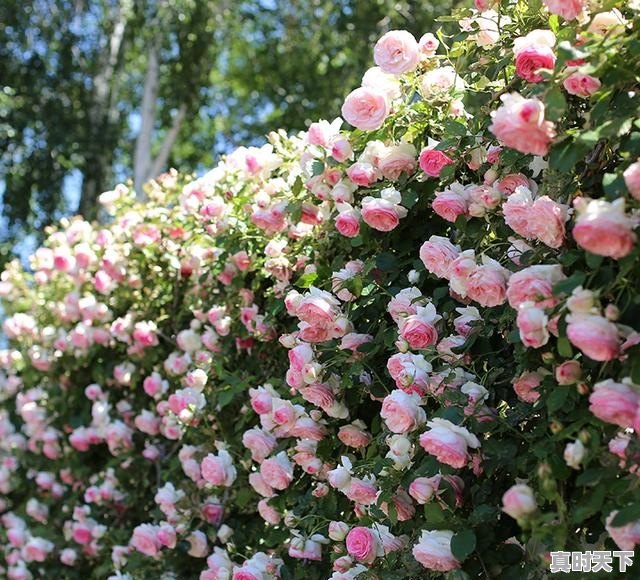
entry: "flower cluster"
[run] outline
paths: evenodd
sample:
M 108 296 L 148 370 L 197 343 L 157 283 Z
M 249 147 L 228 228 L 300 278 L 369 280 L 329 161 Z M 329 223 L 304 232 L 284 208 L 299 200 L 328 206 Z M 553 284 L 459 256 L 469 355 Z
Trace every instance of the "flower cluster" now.
M 125 184 L 101 195 L 103 223 L 70 218 L 51 230 L 26 267 L 13 261 L 0 276 L 5 348 L 0 357 L 0 576 L 15 580 L 52 576 L 112 578 L 197 578 L 205 580 L 420 578 L 441 576 L 527 578 L 548 574 L 548 551 L 631 550 L 639 543 L 640 315 L 639 269 L 640 149 L 636 75 L 630 67 L 640 45 L 639 2 L 478 0 L 445 19 L 445 28 L 416 37 L 407 31 L 388 31 L 373 47 L 373 66 L 345 100 L 341 119 L 317 121 L 301 134 L 271 133 L 263 147 L 239 147 L 199 179 L 172 171 L 148 183 L 144 205 Z

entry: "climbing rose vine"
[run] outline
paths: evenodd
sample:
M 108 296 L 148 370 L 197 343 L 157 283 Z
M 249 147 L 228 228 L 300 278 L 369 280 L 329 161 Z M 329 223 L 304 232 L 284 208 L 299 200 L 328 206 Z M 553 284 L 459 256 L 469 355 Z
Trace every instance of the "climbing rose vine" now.
M 0 280 L 7 348 L 0 353 L 0 507 L 1 576 L 14 580 L 43 577 L 232 580 L 310 579 L 537 578 L 549 572 L 550 551 L 631 550 L 639 543 L 640 313 L 638 228 L 640 200 L 640 127 L 636 62 L 640 49 L 640 2 L 475 1 L 475 9 L 460 9 L 418 40 L 407 31 L 388 31 L 373 47 L 374 65 L 344 101 L 341 120 L 314 122 L 304 134 L 271 133 L 265 146 L 237 149 L 201 178 L 170 172 L 147 184 L 144 205 L 125 184 L 101 195 L 104 221 L 64 220 L 31 257 L 29 269 L 11 262 Z

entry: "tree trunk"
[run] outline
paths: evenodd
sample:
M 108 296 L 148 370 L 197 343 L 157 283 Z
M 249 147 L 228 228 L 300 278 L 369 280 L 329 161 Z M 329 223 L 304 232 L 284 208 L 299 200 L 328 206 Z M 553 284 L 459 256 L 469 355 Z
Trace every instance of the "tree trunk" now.
M 113 24 L 106 50 L 101 59 L 101 65 L 93 81 L 93 101 L 88 113 L 89 126 L 87 151 L 83 173 L 83 183 L 78 212 L 88 219 L 94 218 L 97 213 L 97 198 L 104 189 L 110 175 L 115 145 L 114 131 L 112 125 L 117 118 L 116 103 L 116 74 L 120 65 L 126 25 L 131 5 L 130 0 L 121 0 L 114 9 Z

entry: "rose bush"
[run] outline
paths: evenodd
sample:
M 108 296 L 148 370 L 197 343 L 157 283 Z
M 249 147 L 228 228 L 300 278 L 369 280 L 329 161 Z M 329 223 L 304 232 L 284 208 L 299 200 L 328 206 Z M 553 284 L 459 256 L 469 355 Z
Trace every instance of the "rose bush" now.
M 205 580 L 329 579 L 514 578 L 540 577 L 548 571 L 549 551 L 632 550 L 639 541 L 640 313 L 638 227 L 640 132 L 635 61 L 640 51 L 639 2 L 475 1 L 475 10 L 461 9 L 445 19 L 450 35 L 434 30 L 417 39 L 404 30 L 385 33 L 374 49 L 375 66 L 345 101 L 343 120 L 317 122 L 302 134 L 271 133 L 265 146 L 237 149 L 201 178 L 170 172 L 147 184 L 148 202 L 140 204 L 126 184 L 100 196 L 109 218 L 100 225 L 75 218 L 61 222 L 31 258 L 30 269 L 11 262 L 0 279 L 8 348 L 0 353 L 0 534 L 2 575 L 13 580 L 53 576 L 68 578 L 198 578 Z

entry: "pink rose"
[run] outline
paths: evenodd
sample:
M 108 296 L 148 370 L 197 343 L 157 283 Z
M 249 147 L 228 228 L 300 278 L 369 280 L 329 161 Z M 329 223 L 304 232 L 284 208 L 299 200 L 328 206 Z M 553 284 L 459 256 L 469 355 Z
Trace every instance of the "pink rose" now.
M 598 79 L 590 75 L 578 72 L 574 72 L 563 81 L 563 85 L 569 94 L 585 98 L 590 97 L 600 89 L 601 83 Z
M 368 87 L 361 87 L 351 92 L 346 98 L 342 108 L 342 116 L 347 122 L 358 129 L 365 131 L 371 131 L 380 128 L 390 112 L 386 94 L 379 90 Z
M 402 173 L 411 174 L 415 170 L 416 164 L 416 151 L 414 146 L 409 143 L 400 143 L 399 145 L 388 147 L 378 161 L 378 167 L 384 178 L 394 181 L 398 179 Z
M 461 216 L 469 216 L 469 202 L 468 197 L 463 187 L 455 189 L 452 185 L 451 187 L 441 192 L 436 192 L 436 196 L 432 203 L 432 208 L 436 214 L 444 219 L 453 223 Z
M 519 307 L 517 318 L 517 324 L 521 340 L 526 347 L 535 348 L 539 348 L 547 343 L 549 339 L 549 333 L 547 329 L 548 319 L 543 309 L 535 307 L 532 302 L 526 302 Z
M 407 342 L 410 348 L 415 349 L 424 349 L 436 343 L 438 338 L 438 334 L 434 324 L 442 318 L 436 312 L 435 308 L 431 302 L 425 306 L 417 306 L 415 313 L 408 316 L 402 320 L 399 326 L 400 333 L 400 337 Z
M 349 554 L 358 561 L 363 563 L 370 564 L 374 561 L 380 549 L 379 540 L 377 534 L 370 529 L 358 525 L 350 530 L 346 537 L 346 547 Z
M 407 433 L 413 431 L 426 422 L 426 415 L 420 404 L 420 397 L 415 394 L 408 394 L 401 390 L 395 390 L 384 399 L 380 415 L 389 429 L 394 433 Z
M 587 6 L 586 0 L 543 0 L 543 2 L 546 7 L 552 14 L 556 14 L 569 21 L 580 17 L 585 13 Z
M 367 446 L 371 441 L 371 436 L 365 429 L 365 425 L 359 421 L 355 421 L 354 423 L 340 427 L 338 434 L 338 437 L 342 443 L 350 447 L 357 448 L 362 448 Z
M 515 174 L 510 174 L 500 179 L 497 183 L 496 187 L 500 193 L 506 196 L 513 194 L 518 187 L 524 187 L 528 189 L 532 186 L 531 185 L 528 177 L 520 173 L 513 173 Z
M 224 450 L 220 450 L 217 456 L 210 453 L 202 460 L 201 467 L 202 477 L 209 483 L 213 485 L 220 486 L 230 487 L 236 479 L 236 470 L 232 462 L 230 454 Z
M 625 181 L 626 186 L 629 191 L 634 198 L 640 201 L 640 160 L 639 160 L 629 166 L 624 172 L 623 176 Z
M 345 237 L 352 238 L 356 237 L 360 231 L 360 215 L 358 211 L 352 208 L 340 212 L 335 219 L 335 226 L 339 233 Z
M 633 250 L 636 240 L 636 234 L 632 231 L 634 226 L 632 219 L 625 212 L 625 200 L 621 197 L 612 202 L 601 200 L 588 200 L 581 198 L 576 200 L 574 204 L 579 214 L 572 233 L 577 244 L 584 249 L 594 254 L 619 259 L 627 255 Z
M 436 52 L 439 45 L 439 41 L 434 34 L 430 33 L 425 33 L 418 41 L 419 50 L 422 57 L 429 57 L 434 56 Z
M 535 390 L 540 386 L 542 377 L 537 372 L 525 372 L 516 379 L 514 380 L 513 384 L 514 390 L 519 399 L 528 403 L 535 403 L 540 398 L 540 394 Z
M 446 238 L 439 236 L 432 235 L 420 248 L 419 256 L 428 271 L 440 278 L 449 278 L 449 266 L 458 256 L 460 252 L 460 247 L 454 245 Z
M 502 497 L 503 507 L 503 511 L 515 519 L 519 520 L 523 519 L 532 514 L 537 510 L 537 505 L 532 490 L 529 486 L 522 484 L 518 484 L 511 487 Z
M 158 554 L 161 547 L 157 536 L 158 527 L 150 524 L 141 524 L 135 528 L 130 542 L 132 547 L 143 554 L 154 557 Z
M 386 188 L 380 192 L 381 198 L 375 198 L 368 196 L 363 199 L 361 203 L 362 207 L 361 214 L 364 222 L 375 230 L 387 232 L 395 229 L 398 225 L 400 219 L 406 217 L 407 213 L 407 209 L 399 205 L 401 201 L 400 193 L 392 188 Z
M 254 490 L 260 495 L 268 498 L 273 496 L 274 494 L 273 488 L 267 484 L 262 475 L 258 472 L 254 472 L 249 475 L 249 483 Z
M 431 429 L 422 434 L 419 439 L 420 446 L 428 453 L 435 456 L 438 461 L 444 464 L 457 468 L 462 468 L 467 464 L 470 458 L 467 447 L 478 448 L 480 444 L 479 440 L 465 428 L 460 426 L 455 425 L 449 421 L 440 418 L 436 418 L 426 424 Z
M 543 80 L 543 76 L 537 72 L 541 69 L 554 69 L 556 58 L 552 48 L 555 43 L 555 36 L 550 30 L 534 30 L 526 36 L 515 39 L 514 44 L 514 51 L 516 67 L 516 72 L 520 77 L 529 82 L 537 83 Z
M 272 525 L 276 525 L 280 522 L 281 518 L 280 513 L 276 509 L 269 505 L 266 499 L 261 499 L 257 505 L 258 511 L 261 517 L 268 523 Z
M 576 360 L 570 360 L 562 363 L 555 368 L 555 376 L 556 382 L 560 385 L 569 385 L 574 384 L 580 380 L 582 373 L 580 362 Z
M 553 295 L 552 289 L 554 284 L 566 278 L 560 265 L 536 265 L 531 266 L 511 275 L 508 282 L 506 295 L 511 307 L 515 309 L 526 302 L 531 302 L 540 308 L 551 308 L 555 306 L 558 301 Z
M 493 121 L 489 129 L 498 139 L 504 145 L 526 154 L 545 156 L 548 152 L 551 143 L 555 136 L 554 124 L 544 119 L 545 105 L 538 99 L 526 99 L 517 93 L 501 95 L 502 106 L 498 110 L 491 113 Z
M 565 233 L 565 223 L 568 217 L 568 207 L 552 200 L 546 195 L 535 200 L 528 214 L 529 225 L 528 223 L 530 234 L 551 248 L 557 248 L 561 247 L 564 241 Z
M 283 490 L 287 488 L 293 480 L 293 466 L 283 450 L 274 457 L 266 460 L 261 464 L 260 473 L 269 486 L 277 490 Z
M 466 286 L 466 294 L 471 298 L 483 306 L 491 307 L 503 304 L 506 300 L 506 296 L 507 282 L 509 278 L 510 272 L 504 268 L 496 261 L 483 256 L 483 265 L 479 266 L 470 273 L 467 279 Z
M 414 36 L 406 30 L 394 30 L 388 32 L 379 39 L 374 48 L 374 61 L 385 73 L 402 74 L 414 70 L 419 62 L 419 49 L 418 44 Z
M 619 355 L 620 349 L 619 333 L 616 325 L 599 315 L 580 313 L 573 313 L 565 317 L 568 323 L 566 333 L 570 342 L 587 356 L 596 361 L 606 361 L 615 359 Z
M 442 151 L 437 150 L 431 147 L 427 147 L 420 152 L 419 159 L 419 164 L 421 169 L 430 177 L 439 177 L 442 170 L 445 166 L 455 163 L 454 161 Z
M 608 533 L 620 550 L 633 551 L 636 545 L 640 543 L 640 520 L 634 521 L 622 526 L 613 526 L 612 522 L 619 511 L 615 510 L 606 518 L 606 525 L 605 527 Z
M 251 451 L 252 460 L 260 463 L 276 448 L 276 438 L 268 432 L 258 428 L 252 428 L 244 433 L 242 439 L 243 445 Z
M 633 428 L 640 403 L 640 393 L 630 381 L 618 383 L 610 379 L 595 384 L 594 389 L 589 398 L 590 410 L 595 416 L 605 422 L 614 424 L 624 428 Z
M 372 481 L 363 480 L 356 478 L 351 478 L 345 494 L 350 500 L 363 505 L 370 505 L 375 502 L 378 494 L 378 489 Z
M 442 530 L 427 531 L 423 530 L 419 542 L 413 548 L 412 553 L 415 559 L 424 567 L 430 570 L 440 572 L 444 572 L 456 569 L 460 567 L 460 563 L 453 555 L 451 551 L 451 541 L 454 534 L 452 531 Z
M 423 356 L 410 353 L 398 353 L 389 358 L 387 364 L 387 368 L 390 374 L 395 381 L 397 387 L 408 393 L 414 392 L 420 395 L 425 393 L 429 383 L 429 374 L 432 369 L 431 365 L 425 360 Z
M 441 477 L 439 474 L 432 477 L 420 477 L 415 479 L 409 486 L 409 495 L 419 504 L 426 504 L 433 498 L 439 487 Z
M 378 170 L 372 165 L 370 163 L 360 162 L 356 162 L 348 168 L 346 172 L 349 179 L 355 184 L 364 187 L 366 187 L 376 182 L 379 178 Z

